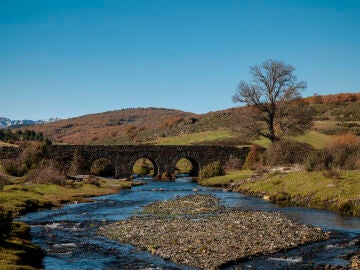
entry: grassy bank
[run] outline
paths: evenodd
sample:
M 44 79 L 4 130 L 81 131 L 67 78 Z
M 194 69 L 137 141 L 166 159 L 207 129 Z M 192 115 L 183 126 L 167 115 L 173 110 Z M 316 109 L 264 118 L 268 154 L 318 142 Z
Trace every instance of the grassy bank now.
M 280 173 L 267 175 L 255 182 L 249 182 L 239 186 L 235 191 L 243 192 L 261 197 L 265 196 L 272 201 L 282 205 L 291 206 L 300 206 L 312 208 L 332 210 L 344 215 L 360 216 L 360 171 L 345 171 L 341 173 L 341 178 L 337 179 L 324 176 L 322 172 L 302 172 L 304 171 L 285 174 Z
M 52 207 L 58 207 L 65 203 L 85 201 L 87 197 L 91 197 L 117 193 L 122 189 L 129 189 L 134 185 L 138 185 L 139 183 L 128 181 L 123 181 L 106 179 L 102 179 L 92 183 L 89 181 L 80 182 L 65 186 L 61 186 L 53 184 L 27 184 L 14 182 L 4 186 L 2 190 L 0 190 L 0 203 L 5 210 L 12 211 L 15 216 L 31 211 Z
M 13 222 L 10 236 L 7 239 L 0 243 L 0 270 L 10 270 L 8 269 L 16 270 L 14 269 L 29 270 L 38 269 L 42 268 L 42 260 L 44 256 L 43 252 L 41 251 L 39 247 L 31 243 L 30 231 L 30 227 L 24 223 L 18 222 Z
M 255 172 L 248 170 L 238 170 L 226 173 L 226 175 L 200 180 L 199 184 L 204 186 L 229 188 L 231 184 L 236 187 L 234 191 L 242 192 L 254 196 L 267 198 L 271 201 L 284 206 L 299 206 L 320 209 L 325 209 L 335 211 L 341 214 L 355 216 L 360 216 L 360 171 L 343 171 L 338 179 L 324 176 L 322 172 L 305 172 L 305 171 L 286 173 L 278 173 L 266 174 L 254 181 L 250 181 L 243 183 L 241 181 L 255 174 Z
M 203 186 L 214 187 L 221 187 L 225 188 L 229 186 L 229 184 L 230 184 L 236 180 L 242 180 L 254 175 L 254 172 L 250 170 L 233 170 L 235 171 L 231 171 L 227 172 L 224 176 L 218 176 L 206 179 L 200 179 L 198 183 Z
M 11 178 L 0 190 L 0 204 L 4 211 L 11 211 L 14 217 L 27 212 L 35 211 L 41 209 L 60 206 L 65 203 L 86 201 L 88 197 L 91 197 L 117 193 L 122 189 L 128 189 L 135 185 L 139 185 L 140 183 L 125 181 L 91 178 L 82 182 L 73 183 L 69 182 L 66 186 L 61 186 L 53 184 L 36 184 L 26 183 L 20 178 Z M 0 269 L 40 269 L 43 255 L 40 249 L 31 243 L 29 227 L 25 224 L 20 222 L 13 222 L 10 235 L 4 241 L 0 242 Z

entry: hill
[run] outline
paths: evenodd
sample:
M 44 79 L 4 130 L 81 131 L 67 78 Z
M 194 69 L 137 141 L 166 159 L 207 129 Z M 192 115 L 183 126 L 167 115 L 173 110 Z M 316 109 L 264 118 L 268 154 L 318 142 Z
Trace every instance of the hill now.
M 168 121 L 176 121 L 176 119 L 184 119 L 191 118 L 194 114 L 177 110 L 158 108 L 137 108 L 135 109 L 127 109 L 87 115 L 63 120 L 43 125 L 35 125 L 30 128 L 38 132 L 42 132 L 45 136 L 58 143 L 89 144 L 129 144 L 139 141 L 138 134 L 142 134 L 159 129 Z
M 242 108 L 233 108 L 199 115 L 193 113 L 161 108 L 134 108 L 87 115 L 46 124 L 32 126 L 31 128 L 58 143 L 89 144 L 124 144 L 141 143 L 164 144 L 207 144 L 238 145 L 247 144 L 246 138 L 241 138 L 241 132 L 238 128 L 238 117 L 241 112 Z M 330 136 L 350 132 L 360 137 L 360 93 L 308 97 L 304 100 L 309 103 L 315 113 L 315 120 L 313 128 L 304 135 L 295 138 L 300 141 L 307 142 L 318 148 L 322 147 L 330 140 Z M 255 142 L 266 146 L 268 142 L 263 139 Z

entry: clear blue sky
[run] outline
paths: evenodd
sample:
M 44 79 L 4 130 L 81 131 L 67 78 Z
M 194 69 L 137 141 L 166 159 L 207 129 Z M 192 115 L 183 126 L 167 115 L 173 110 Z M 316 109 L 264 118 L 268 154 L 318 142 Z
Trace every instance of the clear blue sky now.
M 200 113 L 234 107 L 231 98 L 239 81 L 249 79 L 248 67 L 271 58 L 284 61 L 296 67 L 295 75 L 309 83 L 302 96 L 343 92 L 360 92 L 360 1 L 354 0 L 206 0 L 0 0 L 0 115 L 14 119 L 41 119 L 51 117 L 68 118 L 85 114 L 132 107 L 165 107 Z

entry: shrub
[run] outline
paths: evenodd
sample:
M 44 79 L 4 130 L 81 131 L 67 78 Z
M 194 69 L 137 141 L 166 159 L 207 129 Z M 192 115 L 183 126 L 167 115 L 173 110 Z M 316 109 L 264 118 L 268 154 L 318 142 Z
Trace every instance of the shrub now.
M 4 210 L 1 206 L 0 208 L 0 242 L 1 242 L 8 237 L 11 231 L 13 217 L 12 219 L 12 213 L 9 211 Z
M 218 161 L 217 161 L 201 168 L 200 173 L 200 179 L 205 179 L 217 176 L 221 176 L 225 174 L 224 170 L 220 162 Z
M 339 137 L 339 139 L 334 140 L 329 146 L 322 150 L 314 151 L 309 155 L 305 161 L 305 167 L 308 171 L 321 170 L 330 170 L 339 168 L 342 169 L 348 169 L 352 170 L 356 169 L 360 169 L 360 145 L 350 143 L 349 140 L 344 140 L 344 137 Z
M 325 170 L 322 172 L 323 176 L 327 178 L 331 178 L 340 179 L 341 177 L 341 172 L 339 168 L 332 168 L 328 170 Z
M 360 155 L 356 157 L 356 152 L 359 153 L 359 147 L 357 146 L 339 145 L 332 147 L 328 148 L 325 150 L 331 158 L 331 165 L 330 167 L 338 166 L 342 168 L 348 167 L 346 168 L 348 169 L 355 169 L 357 161 L 356 159 L 360 159 Z
M 345 133 L 347 134 L 335 135 L 331 137 L 331 142 L 330 147 L 345 146 L 349 146 L 356 145 L 358 140 L 356 136 L 355 135 L 350 133 Z
M 354 170 L 359 169 L 360 169 L 360 146 L 354 146 L 352 150 L 349 154 L 345 161 L 344 166 L 343 165 L 344 169 Z
M 53 162 L 48 160 L 44 160 L 37 167 L 29 171 L 29 172 L 27 176 L 27 180 L 38 184 L 55 184 L 63 186 L 66 184 L 66 178 L 64 174 L 57 168 Z
M 332 158 L 327 152 L 323 150 L 318 150 L 320 151 L 314 151 L 310 152 L 304 162 L 305 168 L 308 171 L 315 171 L 328 170 L 331 166 Z
M 76 175 L 87 174 L 89 173 L 89 169 L 87 168 L 85 160 L 80 151 L 76 150 L 73 155 L 73 159 L 70 166 L 69 171 L 68 173 L 71 175 Z
M 358 142 L 358 138 L 352 134 L 342 134 L 338 136 L 333 136 L 331 143 L 325 150 L 331 158 L 331 167 L 338 167 L 346 169 L 360 169 L 360 146 Z
M 243 169 L 251 169 L 251 170 L 263 168 L 261 167 L 264 165 L 265 159 L 265 151 L 266 149 L 258 145 L 252 145 L 249 152 L 247 156 L 243 167 L 245 168 Z
M 27 169 L 23 163 L 18 159 L 6 159 L 8 160 L 3 160 L 2 159 L 1 164 L 6 174 L 13 176 L 20 177 L 26 174 L 27 170 Z
M 314 149 L 310 144 L 297 142 L 297 141 L 287 139 L 283 139 L 275 142 L 267 149 L 266 154 L 266 160 L 269 165 L 283 165 L 299 163 L 303 163 L 307 157 Z
M 83 180 L 83 183 L 87 184 L 91 184 L 96 186 L 99 187 L 100 187 L 100 179 L 98 177 L 90 176 L 88 177 L 87 178 Z
M 18 159 L 23 165 L 26 171 L 26 172 L 33 168 L 37 166 L 44 157 L 44 154 L 46 150 L 46 144 L 42 143 L 43 144 L 27 144 L 26 146 L 18 158 Z
M 3 188 L 3 186 L 7 185 L 9 183 L 8 179 L 4 176 L 0 174 L 0 190 L 4 189 Z
M 37 166 L 42 159 L 44 155 L 44 151 L 46 150 L 46 146 L 43 142 L 42 144 L 27 144 L 23 150 L 20 154 L 16 159 L 6 160 L 1 161 L 2 166 L 7 174 L 20 177 L 25 175 L 29 170 Z

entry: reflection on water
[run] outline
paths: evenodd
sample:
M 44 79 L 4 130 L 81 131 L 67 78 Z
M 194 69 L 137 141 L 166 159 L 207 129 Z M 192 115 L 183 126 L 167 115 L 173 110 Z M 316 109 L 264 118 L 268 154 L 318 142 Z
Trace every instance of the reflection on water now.
M 308 269 L 310 262 L 329 264 L 344 264 L 348 262 L 338 257 L 341 255 L 358 249 L 349 242 L 354 237 L 360 234 L 360 219 L 352 217 L 343 217 L 332 212 L 307 209 L 295 207 L 282 208 L 261 199 L 248 197 L 240 193 L 224 192 L 218 189 L 205 188 L 198 185 L 189 178 L 184 177 L 172 182 L 153 181 L 146 179 L 147 185 L 135 187 L 130 190 L 122 190 L 119 194 L 97 197 L 95 202 L 68 205 L 59 209 L 38 212 L 25 215 L 20 219 L 31 225 L 33 241 L 46 251 L 45 264 L 45 269 L 192 269 L 181 265 L 177 265 L 154 256 L 147 252 L 126 244 L 122 244 L 99 237 L 95 233 L 98 227 L 113 221 L 127 218 L 134 214 L 139 213 L 144 206 L 154 201 L 170 199 L 195 193 L 210 193 L 219 197 L 226 206 L 255 210 L 280 211 L 292 216 L 297 221 L 322 227 L 327 230 L 336 230 L 337 239 L 311 245 L 280 254 L 276 254 L 269 258 L 261 258 L 242 264 L 241 268 L 273 269 Z

